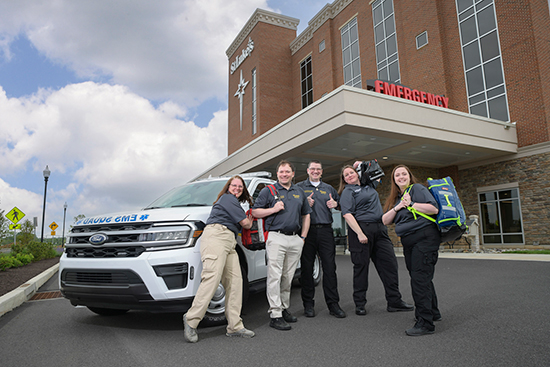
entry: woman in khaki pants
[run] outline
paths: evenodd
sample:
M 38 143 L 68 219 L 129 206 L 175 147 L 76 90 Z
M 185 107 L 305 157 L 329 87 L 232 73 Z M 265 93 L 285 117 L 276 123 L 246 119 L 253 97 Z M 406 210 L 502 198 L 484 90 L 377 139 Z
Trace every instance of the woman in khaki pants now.
M 184 337 L 187 342 L 194 343 L 198 341 L 198 337 L 196 329 L 203 317 L 220 281 L 226 290 L 225 313 L 228 323 L 226 335 L 249 338 L 253 337 L 256 333 L 245 328 L 240 315 L 242 304 L 242 279 L 238 255 L 235 249 L 237 243 L 236 238 L 242 227 L 249 229 L 252 224 L 252 218 L 247 216 L 240 203 L 245 202 L 251 203 L 251 198 L 243 180 L 240 176 L 234 176 L 228 180 L 213 206 L 202 236 L 200 250 L 203 267 L 201 275 L 201 282 L 191 307 L 183 317 L 184 329 Z

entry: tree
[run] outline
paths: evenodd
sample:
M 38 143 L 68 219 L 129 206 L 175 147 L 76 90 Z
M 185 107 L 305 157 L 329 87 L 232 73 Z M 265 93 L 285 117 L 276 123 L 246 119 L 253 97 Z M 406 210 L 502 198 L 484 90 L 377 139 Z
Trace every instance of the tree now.
M 7 219 L 5 216 L 5 211 L 1 209 L 0 210 L 0 243 L 9 236 L 9 224 Z
M 74 220 L 73 224 L 75 224 L 80 220 L 85 218 L 85 215 L 81 214 L 78 215 L 73 218 Z M 70 225 L 71 230 L 73 227 L 73 225 Z
M 21 225 L 21 229 L 19 234 L 17 236 L 17 241 L 21 243 L 22 245 L 26 245 L 35 240 L 36 240 L 36 236 L 34 234 L 34 227 L 33 223 L 29 220 L 25 220 Z

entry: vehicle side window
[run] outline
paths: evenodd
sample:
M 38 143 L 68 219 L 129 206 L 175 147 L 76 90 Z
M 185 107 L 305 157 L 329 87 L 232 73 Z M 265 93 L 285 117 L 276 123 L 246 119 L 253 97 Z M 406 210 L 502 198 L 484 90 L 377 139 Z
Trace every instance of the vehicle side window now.
M 254 203 L 258 196 L 260 192 L 266 185 L 265 183 L 259 183 L 254 192 L 252 195 L 252 199 L 253 203 Z

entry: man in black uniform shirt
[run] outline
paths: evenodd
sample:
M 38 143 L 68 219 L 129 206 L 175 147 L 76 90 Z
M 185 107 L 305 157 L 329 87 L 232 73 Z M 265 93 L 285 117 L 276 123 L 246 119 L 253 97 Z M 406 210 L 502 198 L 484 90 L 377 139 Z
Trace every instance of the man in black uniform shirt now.
M 339 198 L 337 191 L 330 185 L 321 181 L 323 171 L 321 163 L 316 160 L 312 160 L 307 167 L 308 179 L 296 184 L 304 190 L 309 204 L 312 209 L 310 216 L 310 228 L 302 251 L 301 262 L 301 292 L 305 317 L 315 317 L 314 303 L 315 287 L 313 277 L 313 267 L 316 256 L 319 255 L 323 271 L 323 289 L 326 303 L 330 314 L 338 318 L 344 318 L 347 314 L 338 306 L 339 299 L 336 270 L 335 255 L 335 246 L 332 228 L 333 219 L 331 209 L 337 207 Z

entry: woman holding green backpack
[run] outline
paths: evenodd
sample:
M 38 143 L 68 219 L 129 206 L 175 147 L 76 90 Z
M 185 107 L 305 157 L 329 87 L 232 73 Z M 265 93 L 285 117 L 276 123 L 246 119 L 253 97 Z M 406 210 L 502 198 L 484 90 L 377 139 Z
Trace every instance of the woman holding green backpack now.
M 435 329 L 433 322 L 441 320 L 435 289 L 432 282 L 440 244 L 440 233 L 436 224 L 418 213 L 433 215 L 438 213 L 437 203 L 432 195 L 426 187 L 418 182 L 408 167 L 404 165 L 397 165 L 392 172 L 392 182 L 390 194 L 385 203 L 382 220 L 385 225 L 395 223 L 395 232 L 401 239 L 407 268 L 411 278 L 411 286 L 413 298 L 415 302 L 415 310 L 416 322 L 413 328 L 405 330 L 408 336 L 419 336 L 433 333 Z

